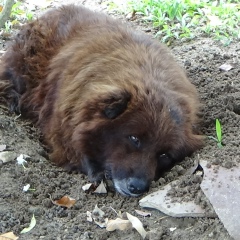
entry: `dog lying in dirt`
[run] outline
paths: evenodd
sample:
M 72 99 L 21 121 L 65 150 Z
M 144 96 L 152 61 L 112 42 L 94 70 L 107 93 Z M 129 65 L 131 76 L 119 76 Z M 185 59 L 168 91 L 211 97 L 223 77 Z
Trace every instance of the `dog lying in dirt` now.
M 172 168 L 174 164 L 180 161 L 202 146 L 202 137 L 196 133 L 194 129 L 198 122 L 199 103 L 195 87 L 190 83 L 183 71 L 175 62 L 167 49 L 157 41 L 144 34 L 135 32 L 119 22 L 101 13 L 95 13 L 83 7 L 71 5 L 67 5 L 57 9 L 50 10 L 38 19 L 24 26 L 15 37 L 2 59 L 0 70 L 1 87 L 1 94 L 9 104 L 10 109 L 32 119 L 38 124 L 49 147 L 50 158 L 58 165 L 87 174 L 91 181 L 99 181 L 104 178 L 112 179 L 115 189 L 123 195 L 132 196 L 138 196 L 148 190 L 152 180 L 156 180 L 166 171 Z

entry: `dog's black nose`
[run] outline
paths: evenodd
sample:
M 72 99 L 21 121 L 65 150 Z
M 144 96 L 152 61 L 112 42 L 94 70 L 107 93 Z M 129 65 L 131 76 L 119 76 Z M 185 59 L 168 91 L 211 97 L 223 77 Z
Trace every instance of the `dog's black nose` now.
M 127 187 L 129 191 L 133 194 L 139 194 L 139 195 L 144 193 L 145 192 L 149 190 L 149 186 L 148 182 L 143 180 L 144 179 L 136 178 L 129 178 L 127 183 Z

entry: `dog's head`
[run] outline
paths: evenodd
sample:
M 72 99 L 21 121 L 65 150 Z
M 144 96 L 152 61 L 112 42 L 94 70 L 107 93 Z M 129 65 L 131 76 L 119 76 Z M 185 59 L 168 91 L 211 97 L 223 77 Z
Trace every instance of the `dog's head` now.
M 77 126 L 73 135 L 73 139 L 76 145 L 84 155 L 83 165 L 84 171 L 89 176 L 91 180 L 99 180 L 104 177 L 111 178 L 117 191 L 124 195 L 131 196 L 138 196 L 147 191 L 152 180 L 156 180 L 166 171 L 172 168 L 175 163 L 181 160 L 188 155 L 201 146 L 202 142 L 200 136 L 193 134 L 192 127 L 191 105 L 181 96 L 166 93 L 158 89 L 140 89 L 136 86 L 131 89 L 116 90 L 111 93 L 106 95 L 102 94 L 98 100 L 87 104 L 81 118 L 86 117 L 85 121 Z

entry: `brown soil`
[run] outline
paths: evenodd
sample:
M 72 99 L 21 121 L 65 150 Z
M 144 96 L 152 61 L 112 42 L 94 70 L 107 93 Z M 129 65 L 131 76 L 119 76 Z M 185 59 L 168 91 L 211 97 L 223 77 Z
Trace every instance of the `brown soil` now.
M 113 210 L 130 213 L 136 216 L 135 209 L 140 209 L 138 203 L 139 199 L 124 197 L 114 192 L 110 192 L 106 195 L 99 195 L 84 192 L 81 187 L 88 182 L 87 178 L 80 174 L 70 174 L 61 169 L 56 167 L 49 162 L 45 151 L 39 140 L 39 132 L 30 122 L 8 112 L 6 106 L 0 105 L 0 144 L 6 144 L 8 149 L 19 155 L 22 153 L 30 156 L 25 169 L 21 166 L 16 164 L 15 160 L 5 163 L 0 162 L 0 233 L 12 231 L 22 239 L 45 239 L 49 240 L 68 239 L 141 239 L 140 235 L 134 230 L 108 232 L 95 224 L 87 221 L 86 212 L 93 210 L 96 204 L 105 212 L 105 216 L 109 218 L 117 218 L 116 214 Z M 222 124 L 224 147 L 219 148 L 214 140 L 207 138 L 205 147 L 199 151 L 193 156 L 171 170 L 164 178 L 152 183 L 151 192 L 156 191 L 162 186 L 178 178 L 198 159 L 203 159 L 215 164 L 219 164 L 230 169 L 235 163 L 240 162 L 240 150 L 239 146 L 240 140 L 239 130 L 240 122 L 240 72 L 239 55 L 240 47 L 239 43 L 232 43 L 228 46 L 224 46 L 219 42 L 209 39 L 196 39 L 190 42 L 176 43 L 172 50 L 177 60 L 186 70 L 189 77 L 198 88 L 203 107 L 203 117 L 202 131 L 207 136 L 216 136 L 215 129 L 215 119 L 219 118 Z M 143 223 L 149 239 L 221 239 L 230 240 L 231 238 L 217 217 L 193 218 L 175 218 L 169 217 L 163 218 L 163 214 L 154 210 L 150 210 L 152 214 L 150 217 L 139 217 Z M 199 187 L 199 181 L 186 179 L 185 183 L 189 185 L 189 190 L 184 197 L 185 198 L 193 192 L 192 197 L 206 208 L 210 208 Z M 58 199 L 67 194 L 78 201 L 71 209 L 53 205 L 50 199 Z M 19 234 L 22 229 L 28 226 L 34 212 L 37 222 L 35 229 L 24 235 Z M 229 71 L 223 71 L 218 68 L 225 63 L 231 64 L 234 68 Z M 23 192 L 23 188 L 26 184 L 30 184 L 34 191 Z M 134 26 L 144 30 L 146 26 L 139 26 L 138 22 L 132 22 Z M 96 1 L 83 1 L 92 4 Z M 4 41 L 0 39 L 3 47 Z M 175 231 L 169 230 L 176 227 Z M 100 6 L 96 4 L 96 9 Z

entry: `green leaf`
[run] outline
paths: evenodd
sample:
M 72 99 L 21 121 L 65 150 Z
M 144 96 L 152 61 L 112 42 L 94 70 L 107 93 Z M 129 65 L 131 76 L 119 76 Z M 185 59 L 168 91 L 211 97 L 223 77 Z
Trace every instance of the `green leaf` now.
M 32 230 L 36 224 L 36 220 L 34 214 L 33 214 L 29 227 L 25 228 L 20 232 L 21 234 L 26 233 Z
M 219 120 L 217 118 L 216 120 L 216 132 L 217 138 L 219 143 L 221 143 L 222 139 L 222 133 L 221 124 Z

